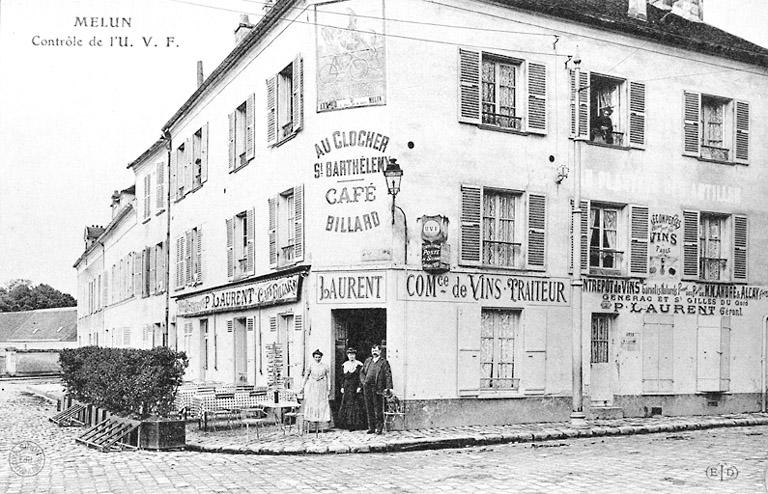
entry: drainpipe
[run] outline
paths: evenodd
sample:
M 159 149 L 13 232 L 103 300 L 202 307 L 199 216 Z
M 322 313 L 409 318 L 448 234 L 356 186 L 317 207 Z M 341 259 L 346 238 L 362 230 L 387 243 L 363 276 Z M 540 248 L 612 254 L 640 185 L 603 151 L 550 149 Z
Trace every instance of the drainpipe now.
M 766 344 L 768 340 L 767 334 L 768 330 L 768 316 L 765 316 L 764 321 L 764 326 L 762 329 L 761 364 L 761 412 L 766 413 L 766 359 L 768 351 L 767 352 Z
M 169 312 L 170 300 L 170 252 L 171 202 L 171 163 L 172 139 L 169 129 L 164 129 L 161 137 L 166 141 L 167 158 L 166 175 L 166 235 L 165 262 L 165 274 L 164 272 L 166 290 L 165 295 L 165 313 L 164 315 L 165 329 L 168 335 L 167 347 L 170 347 L 170 316 Z

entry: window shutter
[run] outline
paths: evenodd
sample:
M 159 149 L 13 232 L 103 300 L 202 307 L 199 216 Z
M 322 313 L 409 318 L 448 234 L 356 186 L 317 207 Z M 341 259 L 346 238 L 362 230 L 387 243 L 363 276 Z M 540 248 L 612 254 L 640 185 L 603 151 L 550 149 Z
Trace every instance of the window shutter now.
M 299 54 L 293 62 L 292 71 L 293 103 L 292 108 L 293 112 L 292 116 L 293 128 L 293 132 L 297 132 L 302 128 L 303 124 L 304 91 L 303 84 L 303 59 Z
M 254 158 L 255 152 L 255 94 L 251 93 L 246 102 L 245 120 L 246 118 L 245 127 L 245 148 L 246 160 L 250 160 Z
M 203 282 L 202 257 L 203 244 L 202 235 L 202 227 L 201 225 L 196 228 L 196 248 L 195 252 L 196 260 L 195 265 L 196 269 L 194 275 L 194 279 L 195 283 L 199 284 Z
M 201 135 L 201 183 L 207 182 L 208 177 L 208 159 L 209 129 L 209 125 L 207 121 L 202 128 Z
M 748 226 L 747 217 L 743 216 L 733 216 L 734 222 L 733 245 L 734 245 L 733 260 L 733 281 L 747 281 L 748 277 L 748 258 L 747 254 L 748 242 Z
M 177 150 L 172 150 L 170 153 L 170 177 L 169 190 L 172 198 L 176 198 L 176 189 L 178 161 Z
M 185 149 L 185 170 L 184 195 L 190 192 L 193 188 L 193 141 L 191 137 L 186 140 Z
M 157 259 L 156 280 L 156 291 L 158 294 L 165 292 L 165 282 L 167 270 L 166 263 L 166 243 L 160 243 L 155 248 L 157 252 L 156 255 Z
M 234 277 L 234 218 L 227 218 L 226 221 L 226 242 L 227 270 L 227 275 L 230 279 Z
M 528 62 L 528 114 L 527 123 L 528 131 L 534 133 L 545 134 L 547 130 L 547 126 L 546 101 L 547 101 L 546 66 L 542 64 Z
M 247 317 L 246 320 L 246 329 L 249 333 L 250 332 L 254 331 L 255 323 L 254 317 Z
M 700 144 L 701 140 L 700 131 L 700 94 L 686 91 L 684 94 L 683 108 L 684 112 L 683 118 L 684 122 L 683 134 L 684 138 L 684 143 L 683 154 L 699 157 L 700 151 Z
M 156 164 L 156 206 L 158 210 L 164 209 L 165 199 L 165 193 L 164 186 L 165 180 L 164 163 L 161 162 Z
M 699 229 L 700 213 L 697 211 L 683 211 L 683 276 L 687 278 L 699 279 Z
M 147 292 L 148 296 L 156 292 L 157 268 L 157 255 L 156 250 L 153 246 L 148 248 L 149 266 L 149 286 Z
M 528 227 L 527 252 L 528 266 L 535 268 L 543 268 L 545 265 L 545 238 L 546 216 L 546 196 L 537 194 L 528 194 Z
M 193 241 L 192 230 L 185 231 L 185 245 L 186 243 L 185 252 L 185 260 L 184 283 L 186 285 L 191 285 L 193 282 L 192 276 L 193 270 L 192 262 L 193 256 Z
M 481 222 L 482 200 L 482 188 L 477 186 L 461 185 L 461 199 L 460 254 L 460 258 L 463 264 L 481 264 Z
M 275 316 L 270 316 L 269 321 L 269 330 L 272 331 L 277 331 L 277 317 Z
M 590 117 L 589 113 L 590 103 L 590 92 L 589 88 L 590 74 L 588 71 L 581 71 L 579 84 L 577 89 L 575 77 L 575 71 L 570 71 L 570 93 L 571 91 L 570 104 L 571 110 L 570 121 L 571 133 L 572 137 L 589 139 Z M 580 92 L 578 88 L 581 88 Z
M 151 206 L 150 202 L 151 198 L 151 173 L 147 173 L 144 178 L 144 218 L 149 218 L 151 210 L 150 206 Z
M 133 288 L 134 296 L 139 297 L 141 294 L 141 253 L 137 252 L 132 253 L 133 263 Z
M 247 241 L 246 264 L 246 269 L 247 273 L 252 274 L 255 272 L 255 231 L 254 224 L 255 210 L 253 209 L 248 210 L 246 214 Z
M 269 199 L 268 200 L 269 220 L 268 224 L 269 232 L 268 234 L 269 238 L 269 259 L 270 267 L 275 268 L 277 265 L 277 203 L 278 198 L 276 196 Z
M 749 103 L 745 101 L 735 101 L 735 155 L 734 153 L 735 161 L 744 163 L 748 162 L 749 154 L 749 122 L 750 114 Z
M 481 123 L 480 114 L 480 101 L 481 83 L 480 75 L 481 55 L 479 51 L 459 48 L 459 66 L 458 71 L 459 79 L 458 83 L 459 101 L 459 116 L 458 120 L 461 122 L 477 124 Z
M 645 111 L 646 106 L 645 97 L 645 84 L 637 82 L 630 82 L 629 87 L 629 142 L 630 146 L 640 148 L 644 147 L 645 141 L 645 126 L 646 118 Z
M 302 331 L 303 333 L 304 327 L 303 314 L 295 314 L 294 317 L 294 330 L 297 331 Z
M 295 241 L 294 248 L 294 261 L 299 262 L 303 261 L 304 255 L 304 206 L 303 202 L 304 198 L 303 191 L 303 185 L 294 186 L 294 225 L 295 233 L 294 237 Z
M 731 328 L 732 324 L 731 320 L 731 316 L 721 316 L 720 341 L 720 385 L 719 389 L 723 391 L 728 391 L 730 388 L 730 370 L 731 350 L 730 352 Z
M 480 354 L 481 350 L 480 317 L 477 312 L 466 307 L 457 307 L 457 314 L 457 392 L 459 396 L 474 396 L 479 393 L 480 381 Z
M 108 300 L 108 272 L 104 272 L 102 283 L 101 292 L 102 290 L 101 297 L 101 303 L 97 305 L 105 307 L 109 305 Z M 100 294 L 96 293 L 96 298 L 98 298 Z
M 277 117 L 276 112 L 277 108 L 277 95 L 276 78 L 274 76 L 266 80 L 267 90 L 267 145 L 274 145 L 277 141 Z
M 236 144 L 235 140 L 236 136 L 236 112 L 231 112 L 228 116 L 229 133 L 228 152 L 228 170 L 231 171 L 236 168 Z
M 630 211 L 631 220 L 630 231 L 630 249 L 629 270 L 631 275 L 647 276 L 648 272 L 649 238 L 649 208 L 642 206 L 631 206 Z
M 184 262 L 185 258 L 184 253 L 184 248 L 185 244 L 184 240 L 184 236 L 178 236 L 176 244 L 176 288 L 180 288 L 184 286 Z
M 580 205 L 581 213 L 581 236 L 580 247 L 581 271 L 588 271 L 589 267 L 589 225 L 590 201 L 581 201 Z M 570 227 L 569 259 L 569 269 L 573 271 L 573 237 L 574 233 L 573 222 L 573 213 L 571 212 Z M 574 206 L 574 199 L 570 200 L 571 210 Z
M 226 322 L 226 329 L 228 333 L 232 333 L 234 329 L 234 320 L 232 319 L 227 319 Z
M 150 254 L 150 250 L 146 246 L 142 252 L 142 297 L 149 297 L 149 288 L 148 284 L 151 273 Z

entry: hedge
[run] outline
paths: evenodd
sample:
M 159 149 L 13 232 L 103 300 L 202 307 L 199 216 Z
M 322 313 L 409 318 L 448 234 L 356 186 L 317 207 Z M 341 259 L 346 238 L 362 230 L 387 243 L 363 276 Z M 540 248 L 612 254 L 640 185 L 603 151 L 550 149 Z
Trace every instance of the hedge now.
M 104 408 L 116 414 L 144 418 L 151 416 L 168 417 L 173 410 L 173 404 L 177 389 L 181 383 L 188 360 L 185 352 L 176 352 L 165 347 L 158 347 L 148 350 L 87 346 L 78 348 L 61 350 L 60 361 L 64 382 L 70 395 L 77 400 Z

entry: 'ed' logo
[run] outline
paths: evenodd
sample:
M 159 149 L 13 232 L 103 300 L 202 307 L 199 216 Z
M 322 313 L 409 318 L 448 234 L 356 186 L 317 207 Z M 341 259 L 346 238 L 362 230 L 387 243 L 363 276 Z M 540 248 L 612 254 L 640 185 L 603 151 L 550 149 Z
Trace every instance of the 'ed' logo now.
M 738 470 L 735 466 L 721 463 L 716 465 L 711 465 L 706 469 L 706 473 L 707 477 L 711 480 L 725 481 L 737 479 L 738 475 Z

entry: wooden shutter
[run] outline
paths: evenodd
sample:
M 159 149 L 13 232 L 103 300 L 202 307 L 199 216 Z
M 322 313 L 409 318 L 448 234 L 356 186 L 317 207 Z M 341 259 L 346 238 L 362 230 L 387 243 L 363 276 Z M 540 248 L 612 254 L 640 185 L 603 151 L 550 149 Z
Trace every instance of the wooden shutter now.
M 458 70 L 459 116 L 458 120 L 461 122 L 477 124 L 481 123 L 480 112 L 481 81 L 480 77 L 481 55 L 479 51 L 459 48 L 459 65 Z
M 196 256 L 195 267 L 194 279 L 195 283 L 199 284 L 203 282 L 203 278 L 202 261 L 203 257 L 202 253 L 203 249 L 202 230 L 202 225 L 199 225 L 196 229 L 196 243 L 195 247 L 196 247 L 194 255 Z
M 193 147 L 193 140 L 191 137 L 186 140 L 185 149 L 185 179 L 183 196 L 190 192 L 193 188 L 193 167 L 193 154 L 194 156 Z
M 141 254 L 138 252 L 132 252 L 133 268 L 133 290 L 134 296 L 139 297 L 141 294 Z
M 730 369 L 731 353 L 730 349 L 731 337 L 731 316 L 721 316 L 720 341 L 720 391 L 728 391 L 730 388 Z
M 176 198 L 176 189 L 178 166 L 178 161 L 177 150 L 171 150 L 170 155 L 170 178 L 169 187 L 170 197 Z
M 142 252 L 142 282 L 141 286 L 142 290 L 142 297 L 146 297 L 149 296 L 149 288 L 148 284 L 151 273 L 150 256 L 150 250 L 146 246 Z
M 461 185 L 461 194 L 460 259 L 462 264 L 481 264 L 482 240 L 481 234 L 482 216 L 482 188 L 478 186 Z
M 234 277 L 234 224 L 235 218 L 226 218 L 226 246 L 227 268 L 227 275 L 230 279 Z
M 192 230 L 185 231 L 185 261 L 184 284 L 191 285 L 193 282 L 192 276 L 193 270 L 192 262 L 193 258 L 193 248 L 194 250 L 193 241 Z
M 255 231 L 254 224 L 255 210 L 251 209 L 246 212 L 246 216 L 245 220 L 247 232 L 246 270 L 246 272 L 250 274 L 254 274 L 255 264 Z
M 254 317 L 247 317 L 246 320 L 246 331 L 250 332 L 254 331 L 255 325 L 255 321 Z
M 269 259 L 270 267 L 276 267 L 278 262 L 277 249 L 277 205 L 278 197 L 276 196 L 268 199 L 268 208 L 269 220 L 268 225 Z
M 647 207 L 641 206 L 630 206 L 630 248 L 629 271 L 631 275 L 648 276 L 649 236 L 649 211 Z
M 302 331 L 303 333 L 304 327 L 303 314 L 295 314 L 294 317 L 294 330 L 297 331 Z
M 456 378 L 458 396 L 475 396 L 479 393 L 481 364 L 480 359 L 481 348 L 480 323 L 480 315 L 477 310 L 466 307 L 457 307 L 457 373 Z
M 164 189 L 165 180 L 164 163 L 160 162 L 156 164 L 156 208 L 160 210 L 164 209 L 165 201 L 165 187 Z
M 525 392 L 544 393 L 546 386 L 546 348 L 548 317 L 548 308 L 528 308 L 523 311 L 524 321 L 524 336 L 523 340 L 525 353 L 521 368 L 521 387 L 525 388 Z
M 580 255 L 581 265 L 581 271 L 589 271 L 589 225 L 590 201 L 581 201 L 580 205 L 581 213 Z M 569 257 L 569 269 L 573 270 L 573 237 L 574 233 L 573 222 L 573 213 L 571 210 L 571 216 L 569 226 L 570 230 Z M 574 207 L 574 199 L 569 200 L 572 211 Z
M 176 288 L 180 288 L 184 286 L 184 247 L 185 245 L 184 240 L 184 236 L 178 236 L 176 243 L 176 274 L 175 278 L 176 282 Z
M 267 96 L 266 100 L 267 104 L 266 112 L 267 118 L 267 145 L 274 145 L 277 141 L 277 90 L 277 78 L 274 76 L 266 80 L 267 92 Z
M 546 196 L 537 194 L 528 194 L 528 227 L 527 250 L 528 267 L 541 268 L 545 267 L 545 245 L 546 211 Z
M 149 296 L 150 295 L 156 292 L 157 268 L 157 255 L 155 247 L 148 247 L 149 267 L 149 286 L 147 291 Z
M 207 182 L 208 177 L 208 158 L 209 136 L 209 125 L 207 121 L 201 129 L 201 150 L 200 154 L 201 162 L 201 183 Z
M 304 255 L 304 200 L 303 185 L 294 186 L 294 226 L 294 237 L 295 241 L 294 248 L 294 261 L 299 262 L 303 261 Z
M 736 162 L 747 163 L 749 158 L 749 128 L 750 112 L 749 103 L 745 101 L 737 101 L 735 103 L 735 136 L 734 140 L 735 144 L 735 149 L 734 158 Z
M 232 319 L 227 319 L 226 322 L 226 329 L 228 333 L 232 333 L 234 329 L 234 320 Z
M 683 94 L 683 134 L 684 140 L 683 145 L 683 154 L 699 157 L 700 152 L 701 132 L 700 125 L 701 101 L 700 94 L 686 91 Z
M 629 144 L 631 147 L 642 148 L 645 144 L 646 103 L 645 99 L 646 95 L 646 91 L 645 84 L 637 82 L 629 82 Z
M 590 79 L 590 72 L 586 71 L 581 71 L 579 85 L 577 86 L 575 78 L 575 71 L 570 71 L 570 125 L 572 137 L 589 139 L 590 119 L 590 91 L 589 87 Z M 580 92 L 578 88 L 581 88 Z
M 275 316 L 270 316 L 269 319 L 269 330 L 273 332 L 277 331 L 277 317 Z
M 303 86 L 303 59 L 299 54 L 293 62 L 292 71 L 292 99 L 292 112 L 293 132 L 297 132 L 302 128 L 303 124 L 304 89 Z
M 167 272 L 167 265 L 166 261 L 167 249 L 167 244 L 164 242 L 156 246 L 157 254 L 157 264 L 156 287 L 156 293 L 162 293 L 165 291 L 165 287 Z
M 255 152 L 255 95 L 253 92 L 247 99 L 246 103 L 245 120 L 246 118 L 245 127 L 245 148 L 246 160 L 250 160 L 254 158 Z M 240 163 L 236 164 L 240 166 Z
M 529 132 L 541 134 L 545 134 L 547 130 L 547 115 L 546 111 L 547 103 L 546 65 L 528 62 L 528 91 L 527 128 Z
M 236 112 L 231 112 L 228 116 L 229 135 L 228 148 L 228 170 L 233 171 L 236 167 Z
M 700 259 L 699 250 L 699 231 L 700 213 L 697 211 L 683 211 L 683 278 L 699 279 L 699 263 Z
M 143 216 L 146 220 L 150 215 L 151 209 L 150 198 L 151 200 L 151 173 L 147 173 L 144 177 L 144 207 Z
M 748 226 L 747 217 L 738 215 L 733 217 L 733 247 L 733 281 L 747 281 L 748 277 L 748 257 L 747 253 L 748 247 Z

